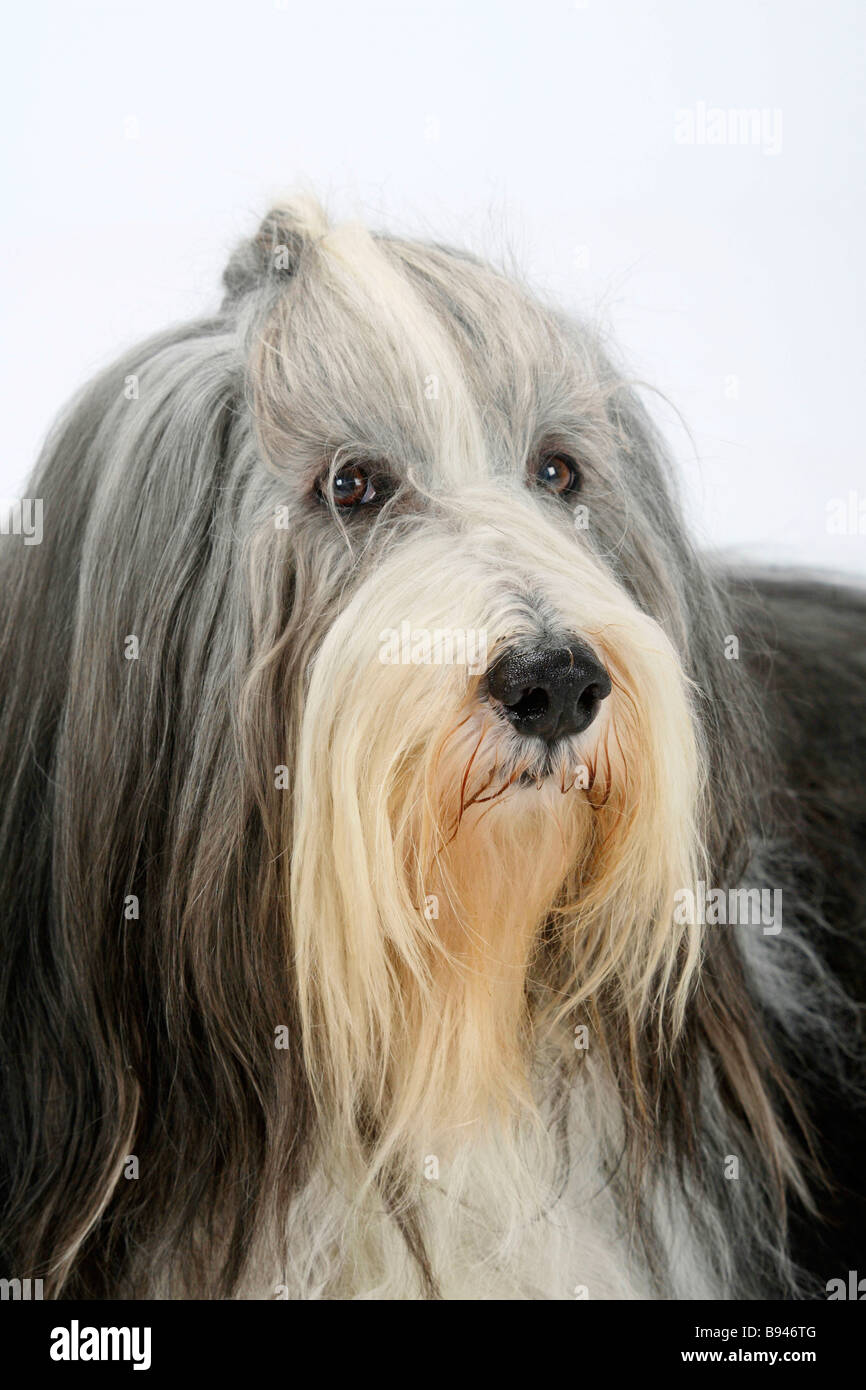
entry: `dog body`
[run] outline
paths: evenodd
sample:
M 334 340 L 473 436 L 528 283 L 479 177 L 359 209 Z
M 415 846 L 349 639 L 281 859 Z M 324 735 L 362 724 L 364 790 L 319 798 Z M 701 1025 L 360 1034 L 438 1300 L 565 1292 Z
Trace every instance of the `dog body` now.
M 462 253 L 329 225 L 313 203 L 279 207 L 231 261 L 220 313 L 144 344 L 91 385 L 56 429 L 31 485 L 44 504 L 44 543 L 3 549 L 0 690 L 4 1261 L 11 1275 L 43 1277 L 56 1295 L 335 1297 L 724 1297 L 804 1292 L 863 1237 L 862 1208 L 834 1188 L 842 1245 L 818 1235 L 810 1145 L 844 1164 L 834 1118 L 855 1115 L 857 1012 L 845 990 L 862 999 L 864 601 L 856 592 L 727 576 L 694 553 L 683 526 L 665 453 L 637 399 L 588 331 L 540 305 L 519 285 Z

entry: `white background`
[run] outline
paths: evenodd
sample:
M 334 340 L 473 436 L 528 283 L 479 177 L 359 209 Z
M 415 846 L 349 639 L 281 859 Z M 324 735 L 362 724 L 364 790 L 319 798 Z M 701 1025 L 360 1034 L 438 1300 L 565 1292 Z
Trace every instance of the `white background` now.
M 4 440 L 0 496 L 20 493 L 50 419 L 71 392 L 94 370 L 144 334 L 215 306 L 226 254 L 276 196 L 310 184 L 336 214 L 361 214 L 378 226 L 464 243 L 494 255 L 510 247 L 541 292 L 602 323 L 618 343 L 627 369 L 659 390 L 655 407 L 681 464 L 692 519 L 704 544 L 866 572 L 866 536 L 827 534 L 827 503 L 866 486 L 864 463 L 864 63 L 866 8 L 862 0 L 536 0 L 523 4 L 488 0 L 149 0 L 20 2 L 6 15 L 2 91 L 4 154 L 2 241 Z M 676 139 L 678 113 L 706 108 L 763 110 L 781 125 L 781 144 L 687 145 Z

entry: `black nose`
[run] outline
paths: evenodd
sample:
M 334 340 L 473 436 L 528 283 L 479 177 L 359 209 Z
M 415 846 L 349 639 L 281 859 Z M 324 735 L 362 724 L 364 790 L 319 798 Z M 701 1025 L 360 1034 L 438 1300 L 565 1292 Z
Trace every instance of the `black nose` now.
M 611 693 L 610 676 L 583 642 L 573 641 L 560 646 L 513 647 L 502 653 L 492 664 L 487 673 L 487 689 L 491 698 L 500 704 L 507 718 L 519 733 L 538 736 L 551 742 L 560 737 L 581 732 L 591 724 L 603 699 Z

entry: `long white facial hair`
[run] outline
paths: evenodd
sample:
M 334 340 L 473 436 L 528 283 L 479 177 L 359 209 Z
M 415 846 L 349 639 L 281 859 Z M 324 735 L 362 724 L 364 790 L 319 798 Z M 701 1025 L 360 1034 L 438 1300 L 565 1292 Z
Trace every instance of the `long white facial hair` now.
M 499 1133 L 500 1198 L 516 1220 L 529 1218 L 548 1171 L 531 1073 L 538 1047 L 569 1048 L 572 1024 L 613 982 L 634 1032 L 665 998 L 676 1028 L 700 957 L 699 930 L 673 922 L 674 893 L 700 876 L 701 763 L 686 681 L 673 646 L 657 624 L 638 610 L 571 529 L 548 518 L 532 499 L 479 487 L 462 494 L 451 521 L 428 522 L 386 550 L 327 633 L 314 661 L 305 698 L 298 754 L 290 896 L 307 1066 L 319 1104 L 326 1164 L 360 1183 L 359 1204 L 385 1174 L 408 1204 L 424 1187 L 424 1155 L 455 1158 Z M 491 658 L 509 642 L 538 639 L 537 604 L 566 631 L 589 641 L 610 673 L 614 689 L 595 722 L 544 783 L 525 785 L 538 749 L 525 749 L 483 696 L 483 677 L 460 665 L 382 661 L 382 641 L 389 629 L 483 632 Z M 536 1182 L 528 1182 L 524 1160 L 508 1163 L 517 1127 L 536 1138 Z

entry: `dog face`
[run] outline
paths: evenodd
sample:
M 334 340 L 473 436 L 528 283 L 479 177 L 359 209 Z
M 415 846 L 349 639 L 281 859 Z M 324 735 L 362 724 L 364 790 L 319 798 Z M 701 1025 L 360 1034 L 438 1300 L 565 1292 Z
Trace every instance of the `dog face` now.
M 696 876 L 700 855 L 701 752 L 682 663 L 686 609 L 668 576 L 679 528 L 650 440 L 624 388 L 593 345 L 491 270 L 455 253 L 377 239 L 358 229 L 299 231 L 296 216 L 273 232 L 271 256 L 294 246 L 293 268 L 258 323 L 249 378 L 261 446 L 284 489 L 283 534 L 293 575 L 293 807 L 288 895 L 309 1071 L 319 1083 L 322 1116 L 344 1134 L 362 1113 L 375 1116 L 383 1154 L 407 1150 L 528 1102 L 528 1055 L 542 1033 L 613 984 L 634 1019 L 668 990 L 682 990 L 699 948 L 694 932 L 671 924 L 673 893 Z

